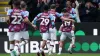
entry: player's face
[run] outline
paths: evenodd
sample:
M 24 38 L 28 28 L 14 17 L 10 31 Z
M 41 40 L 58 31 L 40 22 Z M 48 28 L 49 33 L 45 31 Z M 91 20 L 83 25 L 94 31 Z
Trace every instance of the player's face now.
M 57 9 L 51 9 L 51 11 L 55 11 Z
M 66 3 L 67 6 L 70 6 L 71 4 L 70 0 L 69 2 L 68 0 Z

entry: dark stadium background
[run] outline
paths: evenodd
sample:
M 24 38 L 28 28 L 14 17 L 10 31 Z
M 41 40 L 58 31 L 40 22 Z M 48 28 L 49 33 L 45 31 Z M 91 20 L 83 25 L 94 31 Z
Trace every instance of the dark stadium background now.
M 100 21 L 99 17 L 100 19 L 100 4 L 99 6 L 100 0 L 78 0 L 79 4 L 80 4 L 78 8 L 79 14 L 79 15 L 81 22 L 99 22 Z M 27 4 L 28 9 L 27 7 L 27 9 L 30 13 L 29 19 L 32 21 L 37 14 L 40 13 L 44 4 L 49 4 L 47 5 L 56 4 L 57 6 L 56 12 L 57 10 L 57 12 L 61 12 L 62 9 L 66 7 L 66 1 L 69 1 L 67 0 L 44 0 L 44 2 L 41 0 L 37 1 L 39 0 L 22 0 L 25 1 Z M 89 9 L 86 7 L 86 3 L 87 3 L 90 2 L 91 2 L 91 5 L 94 6 Z M 86 10 L 89 10 L 90 12 L 88 15 L 86 12 Z M 75 0 L 69 0 L 73 3 L 75 3 Z M 10 0 L 9 3 L 11 5 L 13 0 Z M 58 20 L 56 21 L 61 22 L 61 20 Z M 48 1 L 50 2 L 45 2 Z M 38 5 L 39 5 L 39 6 L 38 7 Z

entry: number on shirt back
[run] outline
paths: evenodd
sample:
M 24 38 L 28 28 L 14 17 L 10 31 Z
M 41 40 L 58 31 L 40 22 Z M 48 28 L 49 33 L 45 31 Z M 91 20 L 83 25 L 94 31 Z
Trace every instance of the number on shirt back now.
M 22 16 L 13 16 L 11 17 L 15 19 L 10 23 L 15 24 L 21 24 L 22 18 Z
M 39 24 L 44 25 L 48 26 L 47 25 L 49 24 L 50 20 L 46 18 L 41 18 L 42 20 L 43 21 Z

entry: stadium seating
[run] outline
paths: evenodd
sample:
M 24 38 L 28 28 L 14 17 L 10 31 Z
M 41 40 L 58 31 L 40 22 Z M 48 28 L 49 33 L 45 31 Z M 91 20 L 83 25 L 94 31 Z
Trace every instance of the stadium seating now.
M 10 7 L 8 4 L 9 0 L 0 0 L 0 22 L 5 22 L 6 13 L 7 11 Z

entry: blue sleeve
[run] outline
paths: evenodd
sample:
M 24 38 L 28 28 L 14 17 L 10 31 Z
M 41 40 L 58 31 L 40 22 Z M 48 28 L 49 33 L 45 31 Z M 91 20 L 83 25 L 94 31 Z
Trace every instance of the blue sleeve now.
M 61 14 L 60 12 L 60 17 L 63 16 L 62 12 Z
M 57 13 L 56 11 L 56 16 L 59 17 L 61 17 L 60 13 Z
M 14 10 L 10 9 L 7 11 L 7 16 L 11 15 L 11 12 Z
M 24 16 L 22 17 L 28 17 L 29 16 L 29 12 L 27 11 L 23 11 L 20 13 Z
M 25 11 L 25 17 L 28 17 L 29 16 L 29 12 L 27 11 Z
M 35 26 L 37 21 L 37 20 L 41 15 L 43 13 L 39 13 L 34 19 L 32 22 Z
M 76 18 L 76 12 L 74 8 L 73 7 L 70 15 L 72 18 Z
M 51 14 L 49 15 L 52 22 L 51 21 L 52 25 L 55 25 L 54 21 L 55 17 Z
M 76 18 L 76 14 L 70 14 L 70 15 L 72 18 Z

